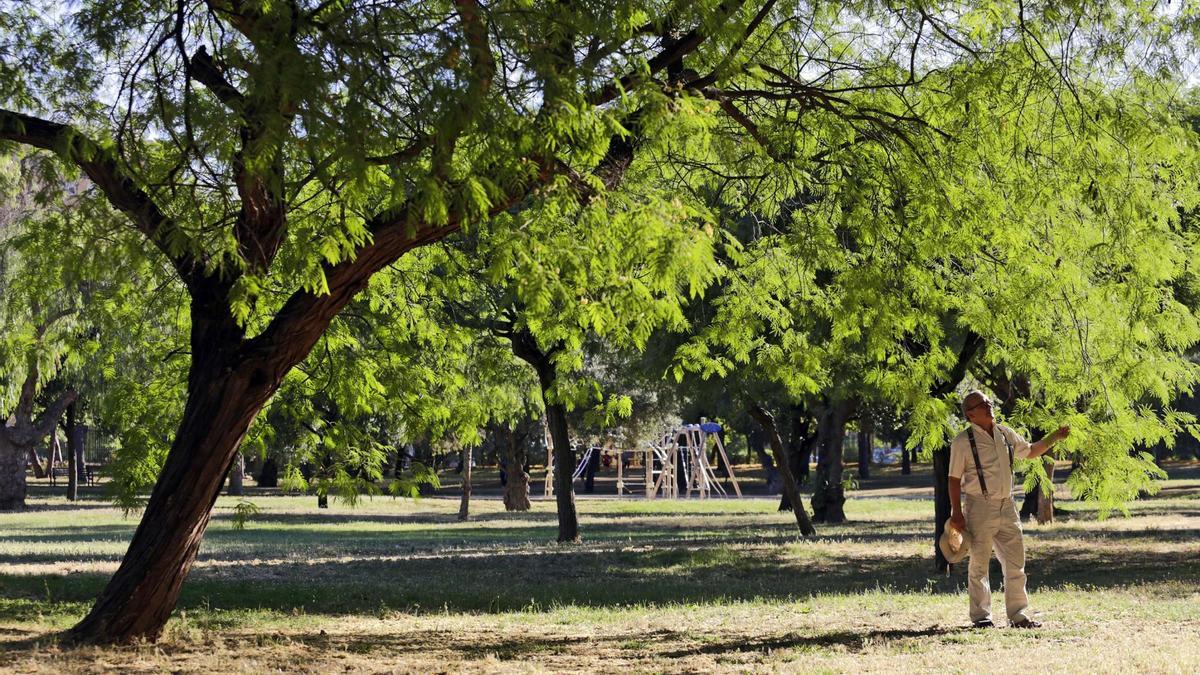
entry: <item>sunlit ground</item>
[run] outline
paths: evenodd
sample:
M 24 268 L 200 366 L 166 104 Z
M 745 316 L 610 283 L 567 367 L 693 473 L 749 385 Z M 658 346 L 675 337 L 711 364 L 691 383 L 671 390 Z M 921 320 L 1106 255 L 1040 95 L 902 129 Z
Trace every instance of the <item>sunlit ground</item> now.
M 54 633 L 80 618 L 117 564 L 136 524 L 93 494 L 74 505 L 38 486 L 30 513 L 0 515 L 0 669 L 23 671 L 431 671 L 564 670 L 647 671 L 778 670 L 785 671 L 1200 672 L 1200 468 L 1176 465 L 1162 495 L 1131 504 L 1132 516 L 1100 520 L 1091 506 L 1059 499 L 1068 516 L 1052 526 L 1026 526 L 1031 595 L 1042 631 L 968 629 L 962 572 L 947 578 L 932 575 L 932 508 L 925 474 L 868 481 L 847 503 L 848 525 L 820 527 L 816 540 L 801 540 L 775 498 L 694 501 L 580 499 L 583 545 L 556 545 L 553 501 L 536 501 L 532 513 L 506 514 L 496 496 L 475 497 L 470 522 L 457 522 L 457 499 L 373 500 L 317 511 L 314 498 L 251 494 L 261 513 L 240 530 L 233 528 L 233 498 L 222 498 L 176 614 L 159 644 L 117 649 L 58 649 Z M 996 568 L 994 607 L 1003 607 Z

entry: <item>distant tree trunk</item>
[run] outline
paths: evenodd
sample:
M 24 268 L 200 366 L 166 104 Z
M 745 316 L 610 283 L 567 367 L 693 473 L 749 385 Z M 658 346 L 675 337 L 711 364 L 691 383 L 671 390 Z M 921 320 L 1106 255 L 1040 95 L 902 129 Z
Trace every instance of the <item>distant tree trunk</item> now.
M 329 505 L 328 496 L 327 492 L 322 491 L 317 493 L 317 507 L 320 509 L 327 509 Z
M 1055 462 L 1051 459 L 1047 458 L 1046 465 L 1046 470 L 1049 481 L 1049 491 L 1039 494 L 1039 507 L 1037 517 L 1039 524 L 1050 524 L 1054 522 L 1054 503 L 1053 482 L 1055 470 Z
M 0 511 L 17 511 L 25 509 L 25 498 L 27 490 L 26 481 L 26 470 L 30 448 L 13 444 L 9 439 L 3 428 L 0 428 Z
M 587 454 L 588 460 L 587 464 L 584 468 L 584 493 L 593 495 L 595 487 L 595 473 L 599 470 L 601 462 L 601 454 L 602 450 L 599 447 Z
M 789 464 L 789 468 L 798 486 L 807 482 L 809 473 L 809 461 L 811 454 L 811 449 L 814 439 L 810 433 L 810 419 L 804 407 L 794 404 L 788 407 L 789 419 L 789 438 L 785 447 Z M 778 510 L 783 511 L 792 510 L 792 504 L 786 491 L 781 491 L 781 498 Z
M 870 466 L 872 451 L 872 432 L 868 424 L 864 423 L 864 429 L 859 431 L 857 436 L 858 448 L 858 476 L 862 479 L 866 479 L 870 477 Z
M 747 434 L 747 444 L 749 452 L 758 459 L 764 470 L 767 495 L 782 493 L 782 479 L 770 454 L 766 453 L 766 441 L 764 431 L 756 427 Z M 790 510 L 790 505 L 785 509 L 781 507 L 780 510 Z
M 519 443 L 517 433 L 512 429 L 507 429 L 506 459 L 506 466 L 507 482 L 504 493 L 504 503 L 506 511 L 527 511 L 531 508 L 529 483 L 531 478 L 524 468 L 526 460 L 526 451 L 523 444 Z
M 911 475 L 911 456 L 913 451 L 908 448 L 907 443 L 907 439 L 905 439 L 901 447 L 902 451 L 901 464 L 901 475 Z
M 82 461 L 82 441 L 77 416 L 78 402 L 72 402 L 66 409 L 66 431 L 68 446 L 67 458 L 68 470 L 67 498 L 70 502 L 77 500 L 78 495 L 79 477 Z
M 69 448 L 73 448 L 73 452 L 76 462 L 76 470 L 77 480 L 80 485 L 84 485 L 88 483 L 88 470 L 86 465 L 85 448 L 89 429 L 86 425 L 79 423 L 77 418 L 75 425 L 68 432 L 68 438 Z
M 514 355 L 530 364 L 537 371 L 551 442 L 553 447 L 554 485 L 558 519 L 558 542 L 576 543 L 581 540 L 573 488 L 573 473 L 575 466 L 575 458 L 571 447 L 565 406 L 550 399 L 556 376 L 551 358 L 552 352 L 543 351 L 534 338 L 527 330 L 518 330 L 511 337 Z
M 811 455 L 813 444 L 810 438 L 810 418 L 804 407 L 799 405 L 792 405 L 789 410 L 790 420 L 789 458 L 793 471 L 793 475 L 797 477 L 798 484 L 804 484 L 809 480 Z
M 1050 482 L 1051 491 L 1047 493 L 1042 491 L 1041 486 L 1035 486 L 1025 493 L 1020 515 L 1021 520 L 1027 520 L 1032 517 L 1036 519 L 1039 524 L 1048 524 L 1054 522 L 1054 511 L 1053 482 L 1055 467 L 1054 461 L 1049 458 L 1043 458 L 1044 466 Z
M 842 482 L 844 469 L 843 448 L 846 422 L 856 406 L 852 401 L 831 403 L 822 414 L 818 429 L 818 463 L 812 500 L 814 522 L 841 523 L 847 521 L 844 510 L 845 496 Z
M 0 426 L 0 511 L 17 511 L 25 509 L 27 492 L 26 469 L 32 455 L 35 473 L 41 469 L 35 449 L 47 435 L 53 432 L 65 410 L 76 398 L 76 394 L 72 389 L 62 395 L 35 420 L 32 416 L 34 392 L 37 376 L 35 369 L 24 383 L 16 412 L 12 416 L 14 424 Z
M 245 459 L 243 453 L 239 452 L 234 455 L 234 460 L 229 473 L 228 484 L 228 495 L 233 496 L 243 496 L 244 492 Z
M 934 541 L 935 561 L 935 570 L 940 573 L 950 573 L 950 564 L 944 556 L 938 544 L 946 522 L 950 517 L 952 508 L 948 488 L 950 451 L 948 446 L 934 451 L 932 468 L 934 481 L 935 513 Z
M 260 469 L 256 482 L 258 487 L 266 487 L 273 488 L 278 487 L 278 464 L 274 458 L 268 456 Z
M 462 468 L 462 491 L 458 516 L 458 520 L 465 521 L 469 519 L 469 506 L 471 494 L 472 482 L 472 459 L 473 449 L 470 447 L 464 447 L 461 454 Z
M 784 447 L 776 426 L 774 418 L 764 407 L 756 402 L 752 402 L 748 410 L 751 417 L 760 425 L 766 436 L 775 458 L 775 462 L 782 477 L 784 494 L 788 497 L 800 531 L 805 536 L 811 536 L 817 533 L 804 507 L 796 481 L 789 466 Z

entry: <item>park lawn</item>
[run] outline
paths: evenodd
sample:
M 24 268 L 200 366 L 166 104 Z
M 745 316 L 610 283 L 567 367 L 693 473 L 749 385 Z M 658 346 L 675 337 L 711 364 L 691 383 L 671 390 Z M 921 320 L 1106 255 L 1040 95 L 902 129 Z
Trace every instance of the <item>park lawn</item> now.
M 506 515 L 496 498 L 475 498 L 471 522 L 456 522 L 457 500 L 436 498 L 409 501 L 384 498 L 318 511 L 312 498 L 258 494 L 249 498 L 262 510 L 242 531 L 233 528 L 234 499 L 222 498 L 177 612 L 159 644 L 120 648 L 60 649 L 53 634 L 78 619 L 116 566 L 136 523 L 98 499 L 71 504 L 57 497 L 37 496 L 30 512 L 0 517 L 0 668 L 21 672 L 174 671 L 632 671 L 997 671 L 1200 672 L 1200 477 L 1195 467 L 1182 467 L 1160 496 L 1131 504 L 1130 516 L 1099 519 L 1093 506 L 1063 500 L 1070 517 L 1052 526 L 1027 526 L 1032 603 L 1047 627 L 1037 632 L 967 629 L 962 575 L 931 577 L 931 501 L 921 492 L 895 498 L 895 490 L 860 489 L 848 503 L 849 525 L 821 527 L 812 541 L 798 539 L 790 515 L 777 513 L 775 499 L 689 501 L 580 499 L 583 545 L 555 545 L 554 502 L 537 500 L 531 513 Z

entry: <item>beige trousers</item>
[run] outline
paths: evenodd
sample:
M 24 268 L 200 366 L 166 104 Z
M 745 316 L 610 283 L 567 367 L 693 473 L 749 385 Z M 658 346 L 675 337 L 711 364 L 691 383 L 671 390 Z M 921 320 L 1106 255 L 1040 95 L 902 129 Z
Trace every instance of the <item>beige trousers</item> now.
M 1018 622 L 1027 618 L 1028 598 L 1026 590 L 1025 555 L 1020 521 L 1011 496 L 1000 499 L 986 499 L 981 496 L 963 495 L 966 524 L 972 539 L 968 569 L 968 589 L 970 601 L 970 617 L 973 622 L 992 619 L 989 569 L 993 547 L 1001 564 L 1007 617 L 1010 622 Z

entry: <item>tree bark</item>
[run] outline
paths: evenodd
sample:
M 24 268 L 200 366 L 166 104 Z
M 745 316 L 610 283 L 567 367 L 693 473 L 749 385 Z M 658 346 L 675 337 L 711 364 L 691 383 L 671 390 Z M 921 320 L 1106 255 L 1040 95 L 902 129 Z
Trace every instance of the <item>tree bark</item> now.
M 798 485 L 802 485 L 807 482 L 809 474 L 809 461 L 815 437 L 810 433 L 811 423 L 804 406 L 793 404 L 788 407 L 789 427 L 789 436 L 786 448 L 789 467 Z M 792 505 L 786 492 L 781 491 L 781 497 L 779 507 L 779 511 L 792 510 Z
M 842 482 L 844 469 L 843 448 L 846 422 L 855 409 L 854 402 L 844 401 L 830 404 L 823 413 L 818 428 L 818 463 L 812 500 L 813 518 L 815 522 L 840 523 L 847 521 L 844 510 L 845 496 Z
M 24 510 L 27 487 L 26 482 L 26 470 L 28 462 L 28 455 L 30 448 L 12 443 L 9 439 L 5 429 L 0 428 L 0 511 L 17 511 Z
M 575 466 L 575 457 L 571 447 L 565 407 L 558 403 L 545 405 L 548 425 L 550 432 L 555 466 L 554 485 L 559 528 L 557 541 L 576 543 L 581 541 L 572 477 Z M 543 398 L 545 399 L 548 387 L 543 386 Z
M 506 452 L 505 456 L 507 481 L 503 498 L 506 511 L 528 511 L 531 507 L 529 482 L 531 476 L 524 470 L 526 455 L 523 447 L 518 441 L 516 431 L 508 429 L 506 435 Z
M 767 437 L 768 443 L 772 450 L 776 465 L 783 480 L 783 490 L 790 503 L 801 533 L 805 536 L 812 536 L 817 533 L 804 507 L 795 478 L 792 472 L 773 416 L 764 407 L 757 403 L 752 403 L 748 410 L 749 415 L 760 425 Z
M 540 348 L 532 334 L 525 329 L 512 333 L 511 340 L 514 354 L 531 365 L 537 373 L 553 450 L 554 472 L 554 486 L 559 527 L 557 541 L 575 543 L 581 541 L 572 479 L 575 466 L 575 458 L 571 447 L 565 406 L 557 402 L 551 402 L 553 387 L 556 375 L 550 354 Z
M 249 425 L 280 384 L 284 375 L 316 342 L 311 333 L 292 336 L 302 343 L 267 352 L 248 351 L 232 317 L 216 318 L 196 307 L 202 302 L 193 298 L 192 361 L 188 379 L 188 395 L 180 424 L 140 523 L 122 562 L 86 617 L 68 632 L 67 639 L 74 642 L 103 643 L 127 643 L 140 639 L 156 641 L 178 601 L 179 593 L 195 559 L 213 507 Z
M 950 449 L 946 446 L 933 452 L 933 462 L 932 466 L 934 482 L 935 512 L 934 545 L 935 557 L 935 570 L 940 573 L 949 573 L 951 566 L 944 556 L 938 543 L 943 532 L 946 520 L 950 517 L 952 508 L 948 488 Z
M 911 457 L 913 452 L 907 446 L 907 438 L 901 447 L 902 451 L 901 464 L 901 475 L 911 475 Z
M 231 496 L 243 496 L 244 492 L 245 459 L 241 452 L 236 452 L 229 474 L 229 480 L 227 493 Z
M 30 456 L 34 456 L 33 466 L 36 474 L 40 467 L 36 460 L 36 447 L 57 425 L 65 410 L 77 397 L 76 391 L 69 390 L 63 394 L 35 420 L 31 419 L 32 413 L 32 386 L 26 381 L 27 397 L 24 392 L 11 426 L 0 426 L 0 511 L 24 511 L 27 491 L 26 472 Z M 30 377 L 36 381 L 36 373 Z

